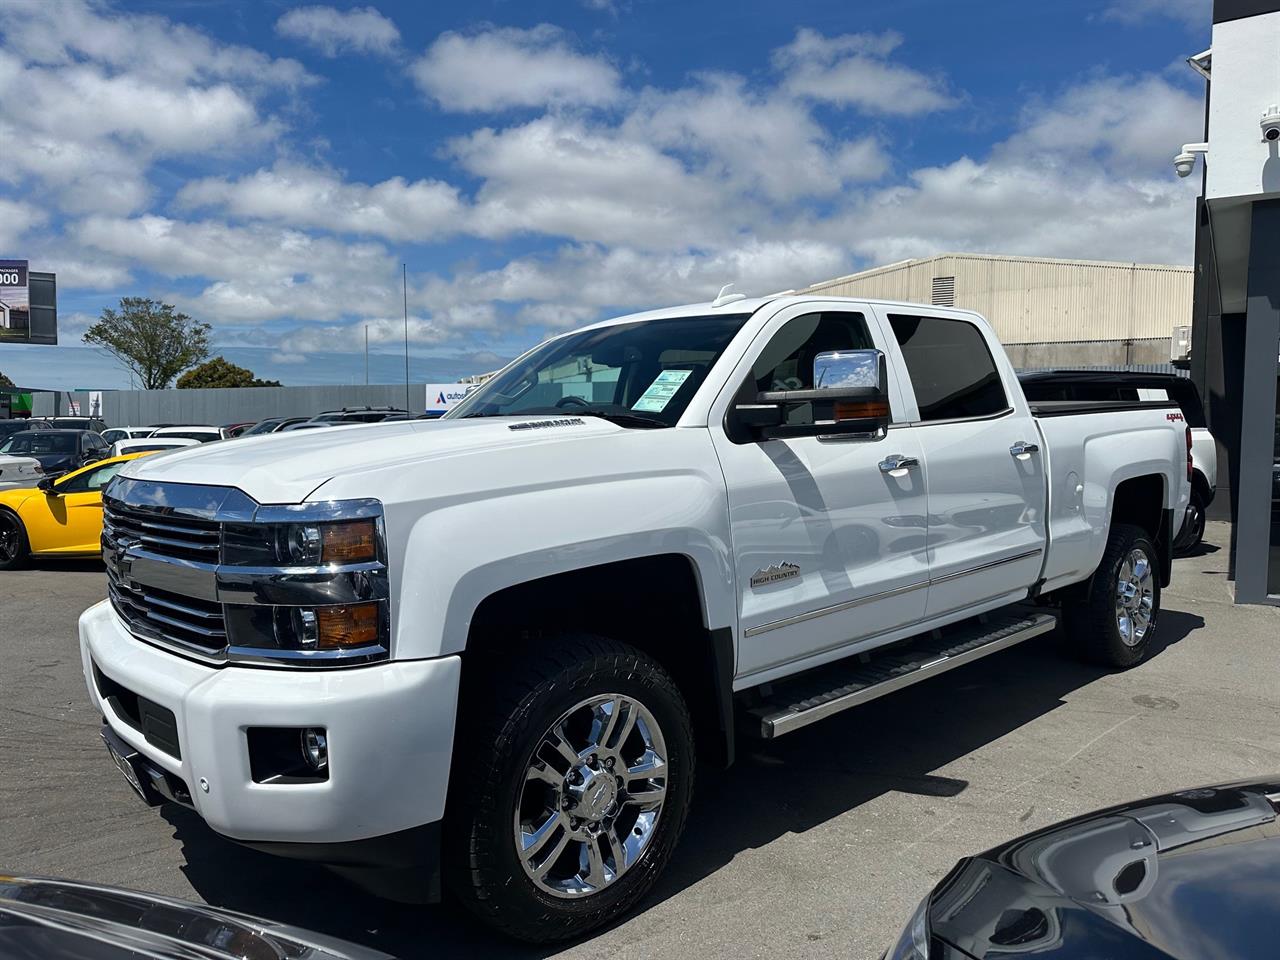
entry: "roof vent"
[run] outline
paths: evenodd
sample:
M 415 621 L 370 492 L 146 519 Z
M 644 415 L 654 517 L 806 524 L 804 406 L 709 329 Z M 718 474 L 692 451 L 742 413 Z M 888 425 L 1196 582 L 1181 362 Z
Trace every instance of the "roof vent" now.
M 931 304 L 937 306 L 953 307 L 955 303 L 955 276 L 949 276 L 932 278 Z

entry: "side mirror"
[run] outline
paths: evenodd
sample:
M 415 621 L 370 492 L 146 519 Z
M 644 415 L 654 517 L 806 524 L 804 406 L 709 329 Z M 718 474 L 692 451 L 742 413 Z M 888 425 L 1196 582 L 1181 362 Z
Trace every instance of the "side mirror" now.
M 757 439 L 779 439 L 813 436 L 830 436 L 877 433 L 887 427 L 890 419 L 890 406 L 887 391 L 887 364 L 884 354 L 879 350 L 826 351 L 815 356 L 812 389 L 760 392 L 753 402 L 735 405 L 734 416 L 741 428 Z M 810 407 L 811 415 L 797 418 L 801 422 L 790 422 L 789 412 L 805 405 Z
M 51 477 L 44 477 L 38 481 L 37 488 L 47 494 L 54 495 L 59 495 L 54 482 L 55 478 Z

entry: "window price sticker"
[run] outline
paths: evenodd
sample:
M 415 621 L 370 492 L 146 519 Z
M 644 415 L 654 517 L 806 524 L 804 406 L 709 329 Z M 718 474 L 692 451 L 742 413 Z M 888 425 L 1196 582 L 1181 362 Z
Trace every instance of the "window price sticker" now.
M 660 373 L 637 401 L 633 405 L 631 409 L 638 412 L 662 412 L 693 371 L 687 370 L 665 370 Z

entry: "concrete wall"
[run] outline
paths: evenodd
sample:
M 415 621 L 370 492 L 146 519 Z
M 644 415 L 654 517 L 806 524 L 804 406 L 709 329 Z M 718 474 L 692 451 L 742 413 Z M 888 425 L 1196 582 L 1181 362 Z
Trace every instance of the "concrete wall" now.
M 1115 367 L 1169 365 L 1171 337 L 1129 341 L 1111 341 L 1005 344 L 1005 349 L 1017 369 L 1037 369 L 1091 366 Z
M 311 416 L 324 410 L 350 406 L 392 406 L 418 413 L 426 409 L 425 385 L 409 385 L 409 402 L 406 408 L 406 387 L 399 385 L 352 385 L 137 391 L 104 391 L 102 416 L 109 426 L 140 426 L 163 422 L 223 425 L 228 423 L 258 420 L 273 416 Z M 42 393 L 33 396 L 33 416 L 68 414 L 67 394 Z M 80 391 L 69 395 L 80 404 L 81 415 L 88 415 L 89 395 Z
M 814 285 L 803 292 L 932 303 L 934 279 L 954 278 L 954 306 L 983 313 L 1005 345 L 1165 340 L 1166 347 L 1174 326 L 1189 323 L 1192 314 L 1194 273 L 1191 267 L 953 254 L 893 264 Z M 1168 362 L 1167 350 L 1158 362 Z

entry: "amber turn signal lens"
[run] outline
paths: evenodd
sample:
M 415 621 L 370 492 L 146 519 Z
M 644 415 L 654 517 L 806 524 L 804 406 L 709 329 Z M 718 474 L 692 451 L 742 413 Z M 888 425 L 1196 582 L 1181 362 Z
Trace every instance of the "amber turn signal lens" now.
M 370 519 L 322 525 L 322 543 L 321 562 L 347 563 L 373 561 L 377 559 L 375 520 Z
M 862 419 L 883 419 L 889 417 L 889 408 L 887 403 L 883 401 L 843 401 L 834 403 L 834 417 L 835 421 Z
M 376 601 L 356 604 L 315 607 L 318 649 L 335 649 L 364 646 L 377 643 L 379 639 L 379 605 Z

